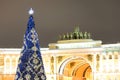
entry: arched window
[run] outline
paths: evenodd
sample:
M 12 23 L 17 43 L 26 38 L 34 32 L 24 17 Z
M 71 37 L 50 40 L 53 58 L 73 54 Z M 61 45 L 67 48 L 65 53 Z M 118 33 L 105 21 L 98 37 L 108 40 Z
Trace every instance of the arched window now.
M 4 62 L 5 63 L 4 68 L 4 73 L 6 74 L 10 74 L 10 73 L 11 69 L 10 71 L 11 67 L 10 69 L 11 65 L 11 60 L 10 56 L 6 56 Z
M 11 67 L 12 69 L 11 73 L 14 74 L 15 74 L 16 70 L 16 65 L 17 67 L 16 61 L 16 57 L 14 56 L 12 56 L 11 61 L 12 61 L 11 65 L 12 63 Z
M 109 55 L 109 59 L 112 59 L 112 55 Z

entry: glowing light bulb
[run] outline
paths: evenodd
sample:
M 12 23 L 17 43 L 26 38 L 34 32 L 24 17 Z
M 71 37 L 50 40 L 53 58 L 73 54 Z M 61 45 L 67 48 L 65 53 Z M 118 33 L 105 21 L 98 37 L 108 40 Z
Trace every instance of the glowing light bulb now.
M 34 12 L 32 8 L 29 10 L 29 14 L 31 15 L 35 13 Z

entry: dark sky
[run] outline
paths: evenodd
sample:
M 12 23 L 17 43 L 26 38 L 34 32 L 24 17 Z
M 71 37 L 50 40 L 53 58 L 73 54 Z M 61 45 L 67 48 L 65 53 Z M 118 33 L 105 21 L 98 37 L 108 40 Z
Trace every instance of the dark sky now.
M 91 33 L 94 40 L 102 40 L 104 44 L 105 43 L 115 43 L 120 41 L 120 0 L 0 0 L 0 47 L 3 48 L 14 48 L 19 47 L 21 48 L 23 44 L 23 36 L 25 32 L 27 25 L 29 14 L 28 16 L 28 11 L 31 7 L 33 8 L 35 12 L 34 17 L 35 22 L 37 31 L 39 36 L 41 47 L 48 47 L 46 46 L 50 43 L 56 42 L 58 39 L 58 35 L 63 33 L 72 32 L 75 27 L 75 25 L 80 25 L 80 30 L 84 32 L 85 31 L 87 31 Z

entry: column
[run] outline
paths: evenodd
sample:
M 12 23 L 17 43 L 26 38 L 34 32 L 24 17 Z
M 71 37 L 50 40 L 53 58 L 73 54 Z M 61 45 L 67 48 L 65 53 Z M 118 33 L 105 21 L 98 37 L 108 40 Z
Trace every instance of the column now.
M 104 65 L 103 60 L 103 55 L 99 55 L 100 59 L 99 57 L 99 72 L 100 74 L 103 70 L 103 63 Z
M 12 74 L 12 58 L 10 58 L 10 73 L 8 74 Z
M 94 53 L 93 56 L 93 80 L 96 80 L 96 55 L 98 54 Z
M 53 58 L 54 56 L 54 73 L 53 77 L 54 75 L 54 80 L 56 80 L 57 70 L 57 58 L 56 57 L 58 56 L 54 55 Z

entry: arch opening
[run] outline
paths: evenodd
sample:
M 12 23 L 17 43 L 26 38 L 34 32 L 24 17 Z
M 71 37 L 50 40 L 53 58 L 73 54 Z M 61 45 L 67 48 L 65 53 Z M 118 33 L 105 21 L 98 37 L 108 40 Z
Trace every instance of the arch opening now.
M 66 62 L 63 62 L 66 64 L 64 64 L 60 65 L 62 66 L 62 69 L 63 70 L 62 73 L 60 72 L 60 80 L 92 80 L 92 69 L 89 63 L 83 58 L 79 57 L 80 58 L 69 58 L 69 61 L 68 59 L 64 61 Z M 62 65 L 65 65 L 64 66 L 63 68 L 63 66 Z M 61 69 L 59 70 L 61 71 Z

